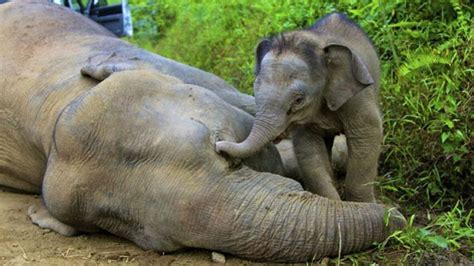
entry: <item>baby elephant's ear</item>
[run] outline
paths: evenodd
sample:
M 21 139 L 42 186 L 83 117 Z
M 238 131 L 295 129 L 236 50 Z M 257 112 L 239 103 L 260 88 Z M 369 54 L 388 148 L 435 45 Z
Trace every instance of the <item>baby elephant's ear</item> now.
M 328 73 L 329 77 L 328 81 L 328 85 L 324 94 L 329 109 L 334 111 L 338 109 L 353 96 L 362 89 L 366 88 L 374 83 L 374 80 L 372 76 L 369 72 L 366 63 L 354 52 L 347 46 L 340 44 L 331 44 L 325 47 L 326 61 L 328 68 Z
M 257 45 L 256 52 L 256 59 L 255 74 L 258 75 L 260 71 L 261 66 L 261 62 L 266 54 L 271 50 L 272 46 L 272 42 L 270 39 L 266 38 L 265 38 Z

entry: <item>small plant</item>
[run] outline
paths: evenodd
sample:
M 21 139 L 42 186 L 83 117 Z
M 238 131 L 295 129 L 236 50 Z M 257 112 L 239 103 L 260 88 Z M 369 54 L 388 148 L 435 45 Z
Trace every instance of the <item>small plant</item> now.
M 468 263 L 468 257 L 474 263 L 474 251 L 472 248 L 474 245 L 474 230 L 473 225 L 474 211 L 465 209 L 459 201 L 451 210 L 440 215 L 434 218 L 429 215 L 425 217 L 417 219 L 415 214 L 410 216 L 407 227 L 402 231 L 396 231 L 382 243 L 375 243 L 374 248 L 365 252 L 344 256 L 341 258 L 335 258 L 330 260 L 331 264 L 349 263 L 353 265 L 377 265 L 377 263 L 394 262 L 412 264 L 426 264 L 434 261 L 442 264 L 441 259 L 451 262 L 457 262 L 455 260 L 460 259 L 459 263 Z M 445 253 L 458 254 L 447 258 L 439 257 L 436 255 Z M 417 224 L 417 220 L 424 220 L 427 219 L 427 225 Z M 387 223 L 391 216 L 387 215 L 384 218 Z
M 472 209 L 467 211 L 459 201 L 450 211 L 444 213 L 433 219 L 429 218 L 429 224 L 425 226 L 421 227 L 414 225 L 416 215 L 411 215 L 406 229 L 402 231 L 396 231 L 385 241 L 378 245 L 379 250 L 383 250 L 389 243 L 403 251 L 405 261 L 410 257 L 420 258 L 427 254 L 440 252 L 442 250 L 449 250 L 453 252 L 461 252 L 466 256 L 473 258 L 474 254 L 472 248 L 474 245 L 474 231 L 473 222 L 474 214 Z

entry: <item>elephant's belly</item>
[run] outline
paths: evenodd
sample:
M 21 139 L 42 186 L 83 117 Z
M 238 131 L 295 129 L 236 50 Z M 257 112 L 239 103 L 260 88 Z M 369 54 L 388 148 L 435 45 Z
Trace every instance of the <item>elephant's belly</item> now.
M 39 193 L 41 190 L 41 186 L 46 164 L 45 156 L 26 138 L 16 120 L 12 118 L 12 112 L 7 109 L 0 109 L 0 186 L 11 188 L 17 190 L 33 193 Z

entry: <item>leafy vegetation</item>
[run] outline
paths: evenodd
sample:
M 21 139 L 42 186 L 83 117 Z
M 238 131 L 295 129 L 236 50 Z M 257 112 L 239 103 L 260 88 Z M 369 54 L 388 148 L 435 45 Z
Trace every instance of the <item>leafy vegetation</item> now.
M 471 222 L 474 214 L 472 209 L 467 211 L 459 202 L 449 211 L 441 214 L 435 218 L 429 217 L 429 224 L 424 227 L 419 227 L 414 225 L 415 215 L 411 216 L 408 223 L 408 227 L 403 231 L 397 231 L 383 243 L 379 244 L 379 248 L 383 250 L 388 242 L 396 244 L 407 251 L 404 255 L 404 260 L 410 257 L 420 258 L 424 255 L 436 253 L 448 249 L 455 251 L 461 251 L 468 254 L 474 245 L 474 229 Z
M 384 115 L 385 140 L 380 170 L 383 175 L 379 180 L 378 187 L 382 197 L 396 198 L 406 214 L 411 215 L 410 224 L 407 230 L 395 233 L 388 241 L 405 252 L 404 258 L 414 257 L 421 258 L 426 252 L 448 250 L 471 256 L 474 236 L 473 229 L 474 186 L 473 151 L 474 144 L 473 123 L 473 25 L 472 8 L 467 1 L 403 1 L 399 0 L 381 1 L 355 1 L 351 0 L 325 1 L 296 0 L 292 1 L 262 0 L 195 1 L 173 0 L 131 0 L 136 35 L 130 41 L 154 52 L 217 74 L 244 92 L 252 93 L 254 57 L 254 47 L 261 38 L 276 33 L 309 26 L 318 18 L 333 11 L 344 12 L 360 24 L 373 39 L 382 61 L 382 87 L 381 96 Z M 378 248 L 386 247 L 383 242 Z M 345 257 L 349 261 L 355 257 Z

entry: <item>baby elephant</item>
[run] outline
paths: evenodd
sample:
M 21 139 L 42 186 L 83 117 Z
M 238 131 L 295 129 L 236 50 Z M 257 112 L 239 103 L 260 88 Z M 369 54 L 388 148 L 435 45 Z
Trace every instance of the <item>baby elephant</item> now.
M 345 183 L 345 199 L 352 201 L 374 202 L 373 181 L 377 174 L 377 167 L 383 134 L 382 125 L 382 118 L 378 102 L 380 69 L 378 56 L 370 40 L 360 28 L 343 14 L 335 13 L 323 18 L 310 28 L 281 34 L 271 39 L 264 39 L 258 45 L 256 51 L 256 79 L 254 85 L 257 112 L 252 131 L 242 143 L 222 141 L 216 143 L 216 149 L 235 157 L 246 157 L 260 150 L 266 144 L 280 137 L 291 130 L 295 152 L 306 189 L 313 192 L 332 199 L 341 199 L 334 185 L 330 159 L 330 152 L 336 135 L 343 133 L 347 137 L 348 155 Z

